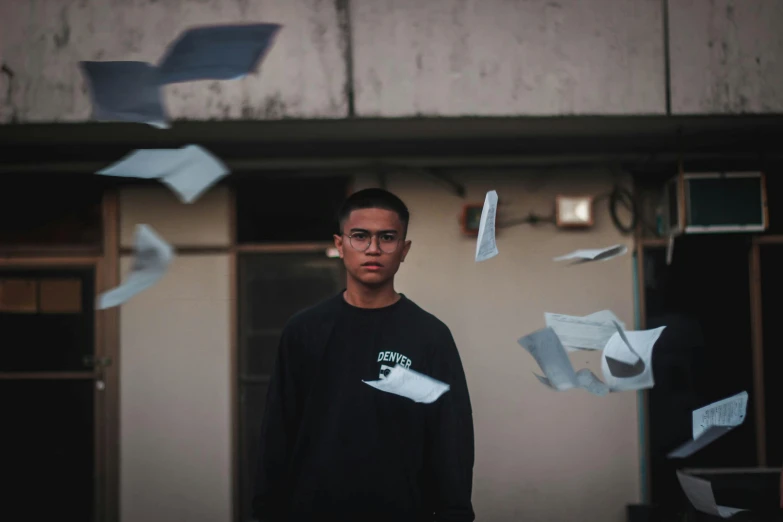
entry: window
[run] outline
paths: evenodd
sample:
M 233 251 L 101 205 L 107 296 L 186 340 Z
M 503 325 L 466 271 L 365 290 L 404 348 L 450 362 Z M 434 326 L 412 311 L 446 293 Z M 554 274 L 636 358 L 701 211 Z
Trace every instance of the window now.
M 93 304 L 95 293 L 93 269 L 23 270 L 12 269 L 0 271 L 0 350 L 0 372 L 75 372 L 92 370 L 90 359 L 94 345 L 94 321 Z
M 258 458 L 258 442 L 269 380 L 274 367 L 280 334 L 289 317 L 300 310 L 338 293 L 344 286 L 343 266 L 340 259 L 327 258 L 323 251 L 310 253 L 244 254 L 239 257 L 239 352 L 240 442 L 240 474 L 241 520 L 249 522 L 255 469 Z
M 342 202 L 348 194 L 349 178 L 343 177 L 304 178 L 292 176 L 284 178 L 248 178 L 236 180 L 237 230 L 237 243 L 279 243 L 331 241 L 332 235 L 337 231 L 336 214 Z
M 81 280 L 74 278 L 10 278 L 0 278 L 0 312 L 13 313 L 29 313 L 50 314 L 57 313 L 76 314 L 81 313 L 82 303 Z
M 21 178 L 11 177 L 3 180 L 3 188 L 0 192 L 0 245 L 15 246 L 43 246 L 58 245 L 81 246 L 100 246 L 102 236 L 102 212 L 101 203 L 104 186 L 95 176 L 81 175 L 47 175 L 39 174 Z

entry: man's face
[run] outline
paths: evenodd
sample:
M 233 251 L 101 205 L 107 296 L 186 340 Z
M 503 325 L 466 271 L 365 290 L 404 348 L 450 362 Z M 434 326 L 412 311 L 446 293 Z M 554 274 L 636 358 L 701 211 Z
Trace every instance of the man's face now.
M 384 209 L 370 208 L 353 210 L 343 224 L 343 236 L 335 235 L 334 240 L 349 276 L 354 280 L 368 286 L 379 286 L 391 280 L 399 269 L 399 264 L 403 262 L 412 244 L 403 238 L 404 227 L 397 213 Z

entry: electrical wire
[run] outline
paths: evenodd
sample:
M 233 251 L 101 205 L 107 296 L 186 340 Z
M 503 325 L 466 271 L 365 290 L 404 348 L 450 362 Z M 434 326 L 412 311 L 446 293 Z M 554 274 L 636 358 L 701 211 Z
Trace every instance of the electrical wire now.
M 639 216 L 638 207 L 632 193 L 628 190 L 618 185 L 612 191 L 609 195 L 609 212 L 613 223 L 618 230 L 624 235 L 628 235 L 634 233 L 639 222 Z M 626 225 L 622 223 L 618 214 L 618 205 L 621 204 L 630 211 L 631 217 L 630 223 Z

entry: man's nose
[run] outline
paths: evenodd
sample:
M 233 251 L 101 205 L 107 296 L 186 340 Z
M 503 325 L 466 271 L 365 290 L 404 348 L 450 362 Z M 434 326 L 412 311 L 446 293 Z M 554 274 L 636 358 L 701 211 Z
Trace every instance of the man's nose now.
M 366 253 L 374 255 L 380 255 L 381 253 L 379 242 L 379 238 L 373 234 L 370 239 L 370 243 Z

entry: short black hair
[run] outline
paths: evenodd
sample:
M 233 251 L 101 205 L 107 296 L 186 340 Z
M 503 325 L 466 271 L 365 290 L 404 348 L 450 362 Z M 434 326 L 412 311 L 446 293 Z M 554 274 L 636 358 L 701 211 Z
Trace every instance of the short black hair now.
M 398 214 L 399 218 L 403 225 L 403 237 L 407 235 L 407 230 L 410 217 L 409 210 L 400 198 L 388 191 L 380 188 L 368 188 L 356 192 L 350 195 L 342 204 L 337 215 L 338 225 L 341 232 L 344 223 L 348 218 L 351 212 L 355 210 L 375 208 L 392 211 Z

